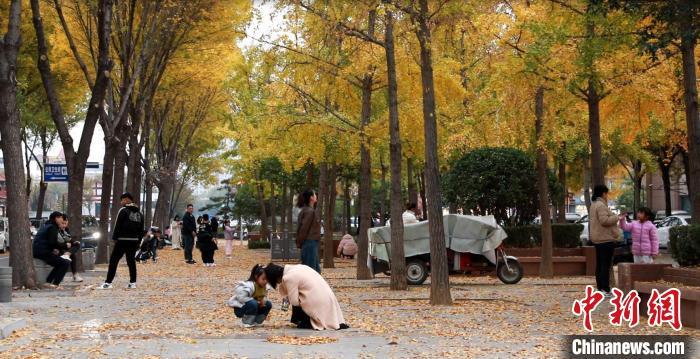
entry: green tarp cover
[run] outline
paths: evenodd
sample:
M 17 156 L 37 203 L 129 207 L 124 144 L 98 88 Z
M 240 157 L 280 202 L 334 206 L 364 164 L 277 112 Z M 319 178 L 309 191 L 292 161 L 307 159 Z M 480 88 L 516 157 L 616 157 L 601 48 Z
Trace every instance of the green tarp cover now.
M 505 232 L 496 222 L 494 216 L 473 216 L 449 214 L 444 216 L 443 221 L 445 232 L 446 247 L 457 252 L 481 254 L 491 251 L 498 247 L 507 236 Z M 430 253 L 428 221 L 418 223 L 404 226 L 404 248 L 406 257 Z M 388 262 L 390 257 L 391 245 L 390 226 L 369 228 L 370 255 Z

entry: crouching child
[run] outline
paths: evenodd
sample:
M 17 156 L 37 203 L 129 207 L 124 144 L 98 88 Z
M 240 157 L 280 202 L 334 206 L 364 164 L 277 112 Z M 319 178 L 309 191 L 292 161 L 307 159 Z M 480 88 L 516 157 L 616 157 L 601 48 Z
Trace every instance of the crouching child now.
M 264 266 L 257 264 L 253 267 L 249 280 L 238 282 L 234 288 L 234 295 L 227 301 L 229 306 L 234 308 L 234 313 L 236 317 L 241 318 L 244 327 L 260 326 L 264 322 L 272 307 L 271 301 L 266 300 L 267 292 L 267 279 L 264 270 Z

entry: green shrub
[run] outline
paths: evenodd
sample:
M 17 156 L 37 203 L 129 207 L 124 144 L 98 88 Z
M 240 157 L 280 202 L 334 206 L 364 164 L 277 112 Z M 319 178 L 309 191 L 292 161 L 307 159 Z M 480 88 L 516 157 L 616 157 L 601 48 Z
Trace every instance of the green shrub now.
M 533 237 L 535 230 L 539 230 L 539 226 L 531 225 L 524 225 L 520 226 L 509 226 L 504 228 L 508 236 L 504 242 L 505 247 L 522 248 L 531 248 L 536 246 L 535 241 Z
M 248 249 L 269 249 L 270 247 L 270 242 L 268 241 L 264 241 L 260 240 L 254 241 L 249 240 L 248 243 Z
M 583 224 L 559 223 L 552 225 L 552 230 L 554 247 L 559 248 L 574 248 L 579 247 L 581 243 L 580 236 L 583 230 Z
M 515 248 L 525 248 L 540 247 L 542 242 L 541 229 L 541 225 L 525 225 L 521 226 L 512 226 L 504 228 L 509 237 L 504 241 L 505 246 Z M 580 235 L 583 229 L 582 224 L 565 224 L 552 224 L 553 248 L 577 248 L 580 244 Z
M 669 248 L 673 258 L 682 266 L 690 266 L 700 264 L 700 225 L 690 225 L 688 226 L 679 226 L 671 228 L 670 233 L 670 239 Z

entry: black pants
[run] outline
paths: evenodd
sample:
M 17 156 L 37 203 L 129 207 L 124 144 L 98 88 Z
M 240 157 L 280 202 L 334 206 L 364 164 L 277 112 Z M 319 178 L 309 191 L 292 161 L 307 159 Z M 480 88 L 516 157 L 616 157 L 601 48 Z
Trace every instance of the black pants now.
M 201 258 L 203 263 L 214 263 L 214 258 L 215 250 L 212 248 L 207 248 L 205 249 L 201 249 Z
M 614 242 L 605 242 L 607 243 L 594 244 L 596 251 L 596 285 L 598 290 L 609 292 L 611 290 L 610 285 L 610 274 L 609 274 L 612 263 L 614 252 L 616 245 Z
M 122 257 L 126 254 L 126 259 L 129 270 L 130 278 L 130 283 L 135 283 L 137 279 L 136 264 L 136 260 L 135 256 L 138 248 L 138 241 L 117 241 L 112 252 L 109 262 L 108 275 L 107 273 L 106 283 L 112 283 L 115 276 L 118 264 Z
M 311 319 L 303 310 L 301 306 L 292 306 L 292 312 L 291 323 L 296 324 L 299 329 L 312 329 Z
M 69 261 L 56 254 L 48 254 L 44 255 L 39 255 L 34 257 L 41 260 L 42 260 L 54 268 L 52 270 L 46 278 L 46 282 L 51 284 L 58 285 L 63 281 L 64 277 L 70 266 Z
M 192 235 L 190 234 L 184 234 L 183 232 L 182 237 L 183 244 L 184 250 L 184 256 L 186 261 L 190 261 L 194 258 L 192 258 L 192 253 L 194 245 L 194 239 Z

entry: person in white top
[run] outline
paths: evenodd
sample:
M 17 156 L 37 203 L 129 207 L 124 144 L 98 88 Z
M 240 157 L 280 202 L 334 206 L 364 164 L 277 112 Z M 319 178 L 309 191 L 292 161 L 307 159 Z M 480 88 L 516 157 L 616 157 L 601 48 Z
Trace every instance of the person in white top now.
M 417 223 L 419 222 L 417 216 L 419 215 L 416 203 L 411 202 L 409 203 L 408 203 L 406 207 L 406 211 L 402 214 L 403 223 L 404 225 Z
M 171 249 L 176 250 L 180 250 L 182 245 L 181 242 L 181 225 L 179 216 L 175 216 L 171 223 L 170 227 L 171 235 L 170 233 L 171 245 Z

